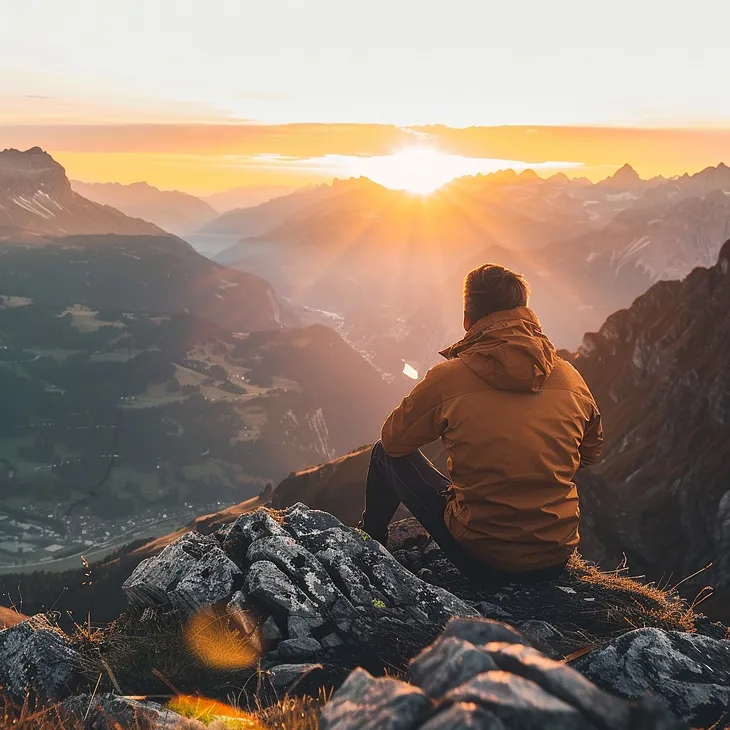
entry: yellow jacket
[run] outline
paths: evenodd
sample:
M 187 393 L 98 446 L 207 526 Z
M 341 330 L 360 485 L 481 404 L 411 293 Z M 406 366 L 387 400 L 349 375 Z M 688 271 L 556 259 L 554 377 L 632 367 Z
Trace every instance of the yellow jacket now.
M 386 452 L 393 457 L 404 456 L 440 437 L 446 450 L 449 475 L 453 482 L 445 513 L 446 524 L 454 537 L 470 553 L 492 567 L 515 572 L 554 566 L 564 562 L 578 542 L 579 502 L 573 478 L 578 468 L 599 460 L 603 438 L 600 414 L 592 395 L 580 374 L 566 361 L 557 356 L 555 349 L 541 330 L 537 316 L 527 307 L 496 312 L 479 320 L 459 342 L 441 353 L 448 360 L 432 368 L 385 421 L 380 439 Z

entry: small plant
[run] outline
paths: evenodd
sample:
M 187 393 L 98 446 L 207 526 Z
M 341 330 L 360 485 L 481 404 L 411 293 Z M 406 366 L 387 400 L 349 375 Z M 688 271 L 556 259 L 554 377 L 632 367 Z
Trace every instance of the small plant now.
M 370 536 L 365 531 L 358 527 L 354 529 L 360 537 L 364 540 L 369 540 Z
M 379 609 L 385 609 L 386 605 L 382 600 L 378 599 L 373 599 L 372 604 L 374 608 Z

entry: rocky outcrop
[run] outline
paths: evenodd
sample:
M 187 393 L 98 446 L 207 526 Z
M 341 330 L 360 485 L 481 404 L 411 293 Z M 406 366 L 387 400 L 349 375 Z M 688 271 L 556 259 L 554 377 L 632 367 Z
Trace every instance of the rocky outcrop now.
M 172 607 L 184 615 L 230 599 L 237 590 L 237 609 L 268 615 L 265 630 L 270 648 L 269 661 L 311 659 L 326 649 L 345 644 L 362 644 L 376 638 L 406 634 L 415 628 L 426 634 L 435 631 L 452 616 L 479 615 L 476 609 L 445 590 L 422 580 L 398 562 L 386 549 L 365 534 L 345 526 L 332 515 L 297 504 L 282 513 L 280 522 L 264 509 L 238 517 L 237 521 L 208 537 L 189 532 L 170 545 L 157 556 L 141 563 L 123 586 L 132 607 L 139 611 Z
M 58 629 L 43 615 L 37 615 L 0 632 L 0 688 L 15 702 L 22 703 L 29 694 L 41 701 L 54 701 L 66 696 L 71 691 L 79 677 L 79 655 L 66 635 Z
M 183 615 L 189 615 L 198 609 L 205 608 L 231 597 L 243 579 L 241 571 L 226 555 L 214 538 L 189 532 L 167 547 L 159 555 L 141 562 L 122 586 L 131 607 L 141 609 L 153 606 L 170 606 Z
M 165 662 L 164 682 L 184 692 L 226 696 L 231 686 L 255 686 L 257 702 L 289 692 L 317 693 L 321 687 L 343 686 L 322 713 L 323 730 L 375 728 L 581 728 L 654 730 L 686 727 L 681 721 L 711 726 L 728 707 L 727 687 L 730 680 L 730 642 L 722 638 L 727 630 L 693 614 L 682 601 L 619 576 L 602 574 L 575 558 L 558 581 L 474 591 L 450 566 L 437 546 L 410 520 L 393 526 L 390 543 L 395 555 L 359 531 L 344 526 L 333 515 L 298 504 L 278 514 L 259 508 L 206 536 L 189 532 L 137 567 L 124 586 L 133 608 L 98 641 L 84 635 L 69 639 L 41 615 L 0 633 L 0 676 L 11 699 L 21 703 L 28 692 L 41 701 L 61 701 L 60 710 L 72 717 L 81 708 L 90 711 L 101 729 L 104 712 L 123 725 L 130 717 L 142 727 L 172 727 L 180 718 L 156 706 L 109 694 L 111 687 L 135 695 L 151 693 L 148 678 Z M 386 668 L 412 681 L 374 678 Z M 627 624 L 654 625 L 614 638 Z
M 393 730 L 446 730 L 450 728 L 514 728 L 542 730 L 672 730 L 687 727 L 652 697 L 644 696 L 633 703 L 603 691 L 572 668 L 549 659 L 530 646 L 517 634 L 497 623 L 484 620 L 461 621 L 450 623 L 445 633 L 411 662 L 410 671 L 411 684 L 393 679 L 376 679 L 361 669 L 354 671 L 322 711 L 320 730 L 372 730 L 386 728 Z

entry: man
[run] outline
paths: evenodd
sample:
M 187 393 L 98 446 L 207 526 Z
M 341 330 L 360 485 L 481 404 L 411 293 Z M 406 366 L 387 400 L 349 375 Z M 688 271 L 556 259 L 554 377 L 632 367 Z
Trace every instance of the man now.
M 414 514 L 457 568 L 468 577 L 486 584 L 557 578 L 578 542 L 579 503 L 573 478 L 578 468 L 598 461 L 603 440 L 600 415 L 592 394 L 578 372 L 557 354 L 528 305 L 529 289 L 525 278 L 503 267 L 487 264 L 469 273 L 464 281 L 464 338 L 441 353 L 447 360 L 431 369 L 387 419 L 382 429 L 381 440 L 373 447 L 366 487 L 366 506 L 360 527 L 384 545 L 389 524 L 401 501 Z M 418 449 L 440 438 L 446 451 L 449 477 L 442 475 Z

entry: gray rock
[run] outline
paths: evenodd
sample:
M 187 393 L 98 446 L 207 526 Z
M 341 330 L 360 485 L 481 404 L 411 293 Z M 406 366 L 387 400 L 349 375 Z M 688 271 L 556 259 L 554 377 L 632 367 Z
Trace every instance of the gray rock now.
M 280 690 L 290 689 L 310 673 L 322 670 L 322 665 L 315 663 L 287 663 L 280 664 L 268 670 L 268 676 L 269 680 L 274 687 Z
M 419 730 L 506 730 L 505 726 L 499 718 L 492 713 L 472 703 L 457 703 L 439 712 L 423 725 Z
M 492 603 L 484 601 L 479 601 L 472 604 L 482 617 L 497 620 L 507 620 L 512 619 L 512 614 L 508 611 Z
M 359 572 L 367 576 L 367 582 L 362 584 L 366 593 L 373 587 L 384 596 L 386 606 L 401 607 L 416 606 L 428 615 L 430 623 L 443 624 L 449 617 L 478 615 L 473 608 L 447 591 L 424 582 L 395 560 L 387 550 L 374 540 L 364 540 L 352 531 L 329 529 L 316 536 L 310 546 L 318 557 L 322 554 L 327 567 L 338 585 L 348 586 L 353 579 L 353 573 Z M 349 562 L 345 563 L 341 572 L 340 564 L 330 556 L 349 555 Z M 368 605 L 357 601 L 353 598 L 355 605 Z
M 300 638 L 298 639 L 289 639 L 281 641 L 278 646 L 278 650 L 280 657 L 284 660 L 307 658 L 315 656 L 322 651 L 322 646 L 319 641 L 313 638 Z
M 335 633 L 331 633 L 321 639 L 321 643 L 324 648 L 332 648 L 343 645 L 343 640 Z
M 589 730 L 594 727 L 576 709 L 545 691 L 535 683 L 521 677 L 498 671 L 489 671 L 478 675 L 450 692 L 443 700 L 444 704 L 465 702 L 474 703 L 488 710 L 500 718 L 507 727 L 521 728 L 519 730 Z
M 243 575 L 237 566 L 227 556 L 213 537 L 193 532 L 188 532 L 166 547 L 159 555 L 142 561 L 121 587 L 130 605 L 137 610 L 166 606 L 171 606 L 185 615 L 228 599 L 242 583 Z
M 452 636 L 471 643 L 476 646 L 494 642 L 501 642 L 526 645 L 530 643 L 517 631 L 508 625 L 484 618 L 454 618 L 447 623 L 443 633 L 444 637 Z
M 529 680 L 540 686 L 545 691 L 578 709 L 598 727 L 610 730 L 630 727 L 631 707 L 624 699 L 607 694 L 576 671 L 562 663 L 551 660 L 536 650 L 526 646 L 512 644 L 497 643 L 485 645 L 485 650 L 501 669 Z
M 307 550 L 290 537 L 276 537 L 261 538 L 252 543 L 247 554 L 247 559 L 252 563 L 259 561 L 271 561 L 293 580 L 297 582 L 300 589 L 316 604 L 326 608 L 333 605 L 342 595 L 321 563 Z
M 247 594 L 256 598 L 273 610 L 286 616 L 293 615 L 315 618 L 319 616 L 318 610 L 307 596 L 272 562 L 263 560 L 253 564 L 245 577 L 244 587 Z
M 237 561 L 244 557 L 248 548 L 254 541 L 264 537 L 270 537 L 274 536 L 287 537 L 288 533 L 280 523 L 271 516 L 270 512 L 264 509 L 260 509 L 252 513 L 240 515 L 232 525 L 228 527 L 225 536 L 224 547 L 229 554 L 235 553 Z
M 333 515 L 329 513 L 317 510 L 310 509 L 305 505 L 301 503 L 297 503 L 285 510 L 285 516 L 284 523 L 288 532 L 296 538 L 314 533 L 318 533 L 331 528 L 339 528 L 344 529 L 344 525 Z
M 543 621 L 537 620 L 529 620 L 520 623 L 518 627 L 521 633 L 529 639 L 542 642 L 552 640 L 559 640 L 564 637 L 553 625 Z
M 322 619 L 314 618 L 306 618 L 294 615 L 290 615 L 287 620 L 287 631 L 289 638 L 307 638 L 313 636 L 313 629 L 320 627 L 324 623 Z
M 713 639 L 705 636 L 672 631 L 667 632 L 656 628 L 644 628 L 632 631 L 606 644 L 574 662 L 572 666 L 602 688 L 628 698 L 634 699 L 649 693 L 661 700 L 678 717 L 698 726 L 711 726 L 730 708 L 730 641 Z
M 262 626 L 262 636 L 264 640 L 269 643 L 279 642 L 283 637 L 281 632 L 274 618 L 270 615 L 264 622 Z
M 431 711 L 432 704 L 428 697 L 416 688 L 394 679 L 375 679 L 363 669 L 356 669 L 348 678 L 321 711 L 320 730 L 413 730 L 419 727 Z
M 85 730 L 143 730 L 204 730 L 206 726 L 197 720 L 188 719 L 154 702 L 142 702 L 111 694 L 101 694 L 93 696 L 85 694 L 71 697 L 64 701 L 56 710 L 61 727 L 65 727 L 67 723 L 82 723 Z
M 438 700 L 451 690 L 480 673 L 498 668 L 493 659 L 484 652 L 468 642 L 452 637 L 441 637 L 410 662 L 410 672 L 411 682 L 425 691 L 431 698 Z
M 323 565 L 327 571 L 342 587 L 343 593 L 354 605 L 368 605 L 378 600 L 386 603 L 387 597 L 379 588 L 374 585 L 367 574 L 351 555 L 341 549 L 328 548 L 317 552 L 316 557 Z
M 43 701 L 58 701 L 69 694 L 79 676 L 79 655 L 73 648 L 67 636 L 57 628 L 43 614 L 39 614 L 0 632 L 0 684 L 14 701 L 22 704 L 27 694 L 31 694 Z

